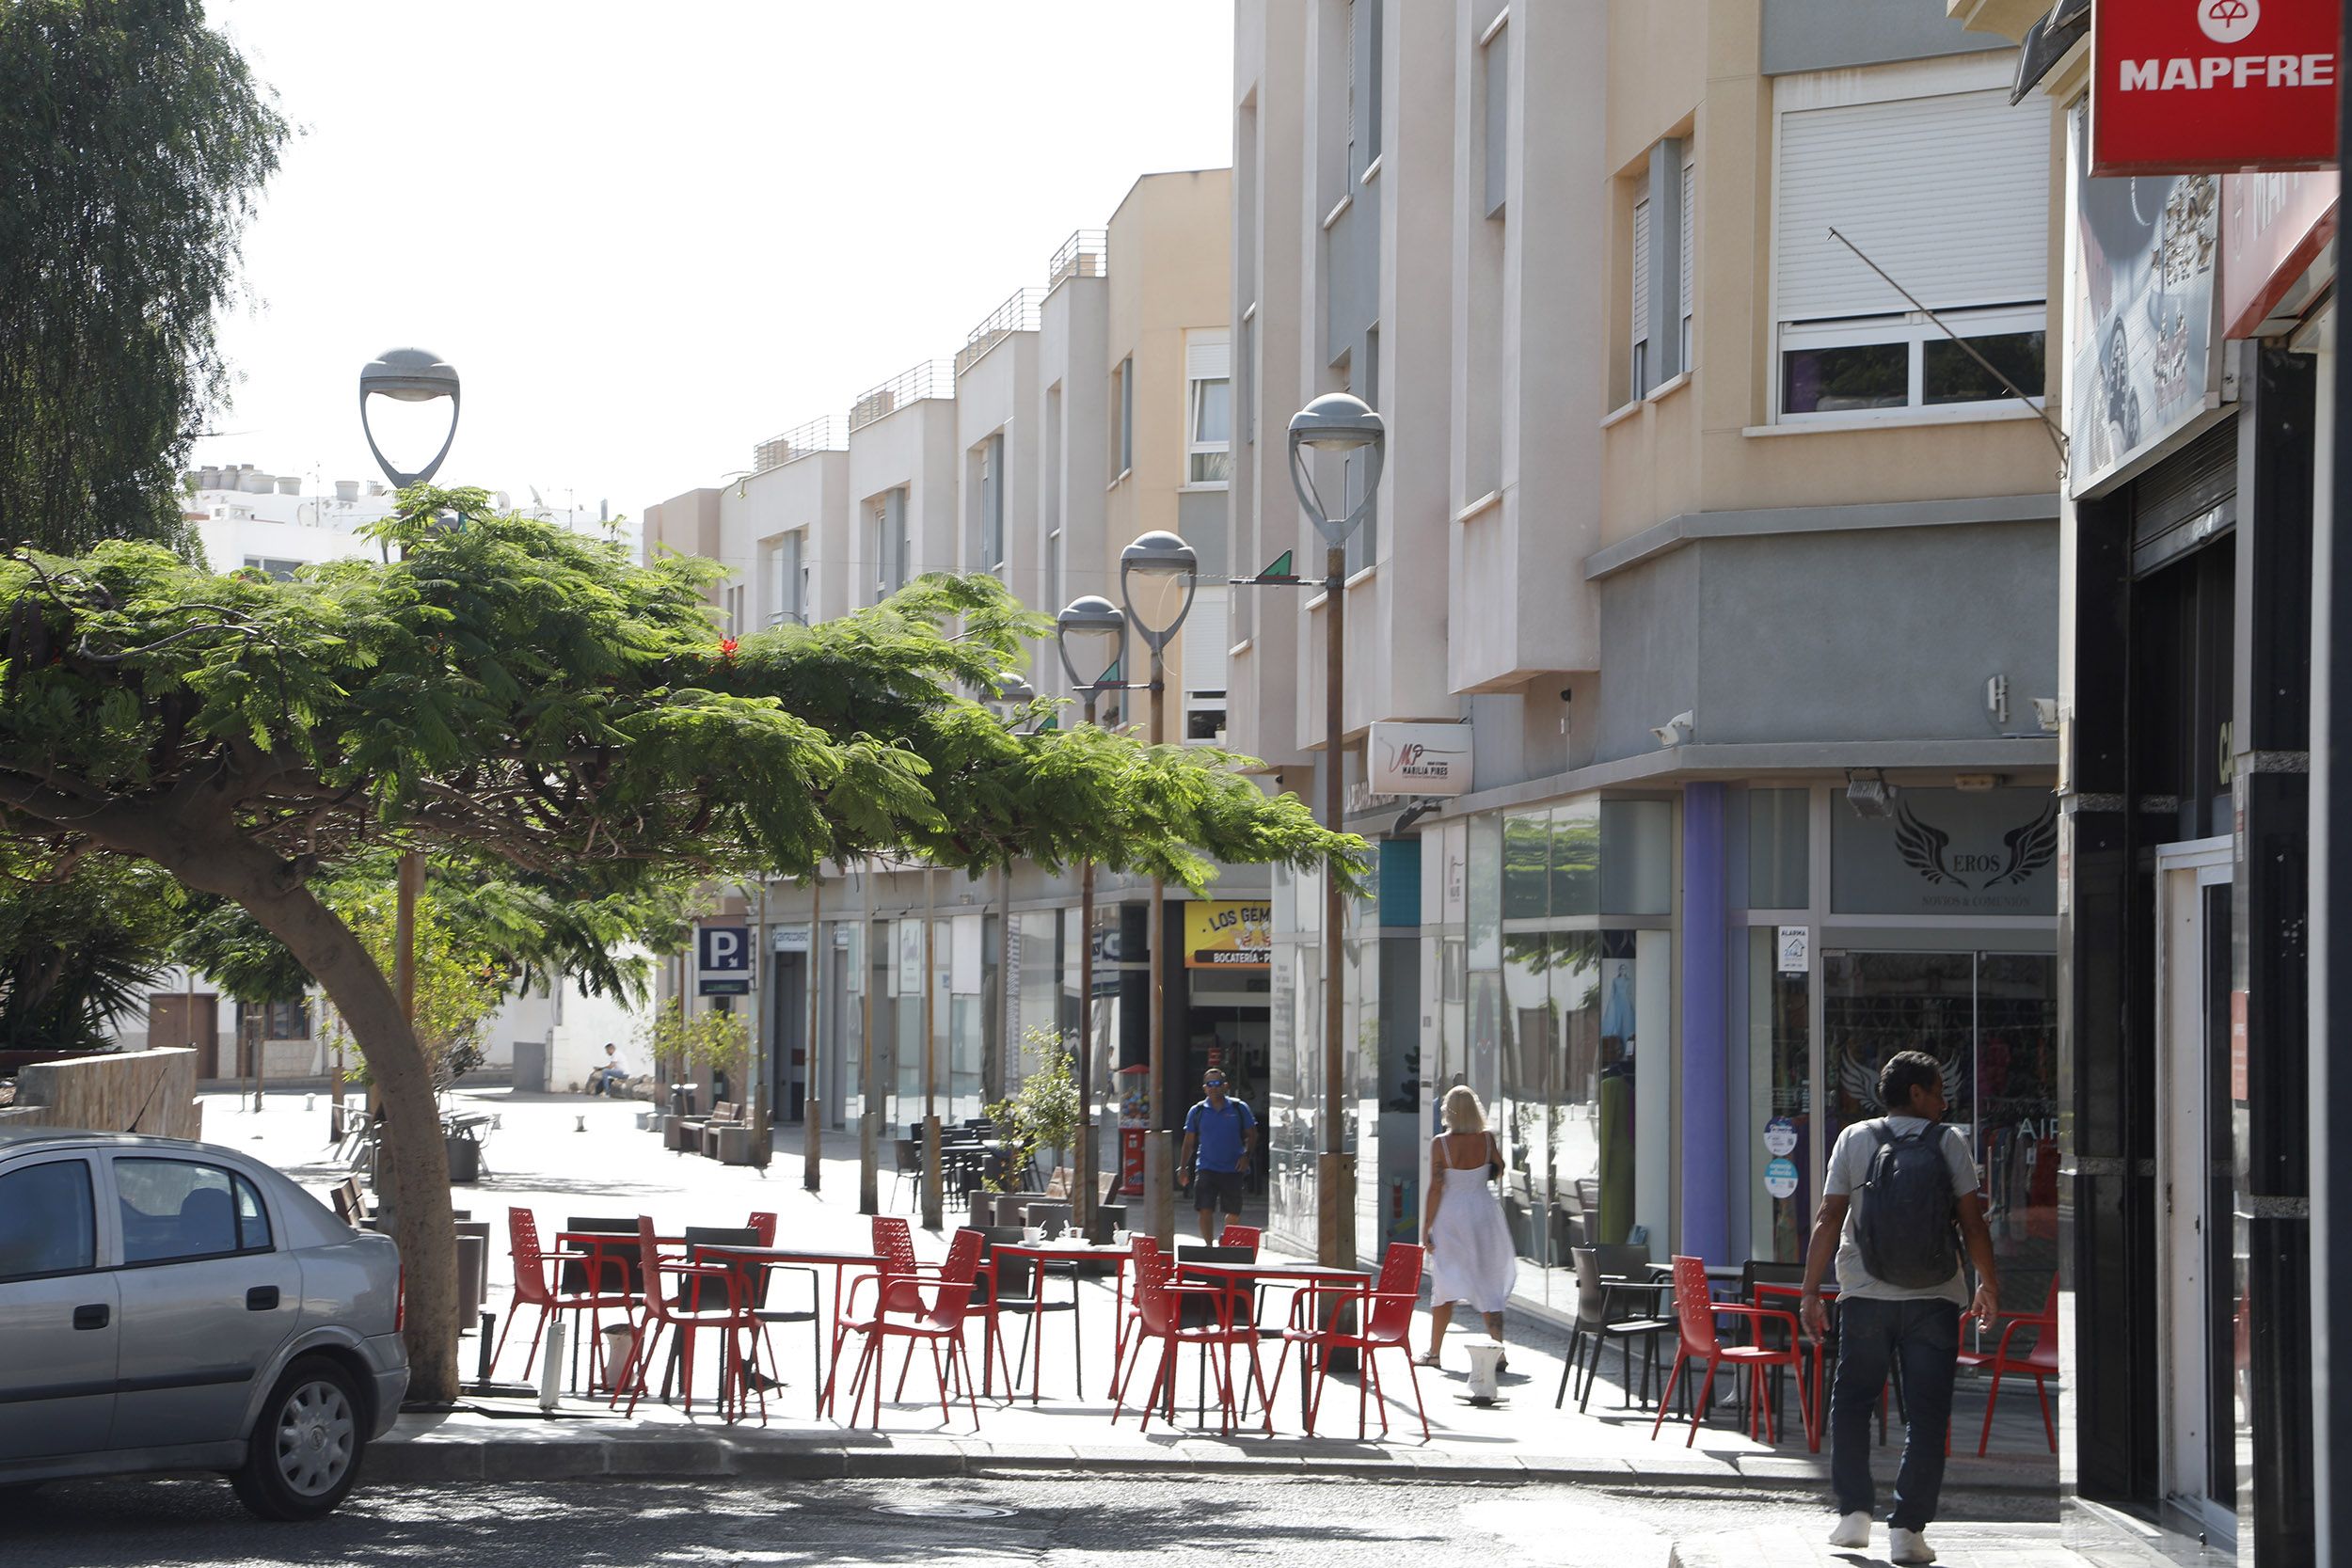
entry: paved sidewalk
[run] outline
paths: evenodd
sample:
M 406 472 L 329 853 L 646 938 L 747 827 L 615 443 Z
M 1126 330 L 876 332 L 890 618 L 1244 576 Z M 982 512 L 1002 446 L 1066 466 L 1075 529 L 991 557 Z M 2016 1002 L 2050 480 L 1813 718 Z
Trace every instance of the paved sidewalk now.
M 1113 1426 L 1108 1390 L 1112 1291 L 1104 1279 L 1083 1282 L 1084 1386 L 1067 1313 L 1046 1317 L 1042 1400 L 980 1401 L 978 1429 L 961 1400 L 943 1421 L 929 1363 L 915 1367 L 902 1402 L 884 1402 L 879 1432 L 813 1416 L 808 1327 L 776 1327 L 777 1369 L 787 1384 L 769 1395 L 769 1425 L 723 1426 L 699 1400 L 694 1416 L 649 1402 L 625 1421 L 600 1397 L 566 1396 L 550 1420 L 531 1401 L 480 1400 L 453 1414 L 408 1414 L 369 1461 L 377 1479 L 548 1479 L 609 1476 L 953 1473 L 1006 1467 L 1311 1469 L 1314 1471 L 1826 1488 L 1827 1455 L 1807 1453 L 1791 1396 L 1778 1449 L 1747 1440 L 1726 1404 L 1686 1448 L 1673 1419 L 1654 1443 L 1648 1411 L 1620 1408 L 1613 1353 L 1586 1414 L 1553 1407 L 1566 1336 L 1531 1314 L 1512 1313 L 1503 1404 L 1481 1409 L 1466 1403 L 1463 1337 L 1449 1339 L 1446 1368 L 1419 1370 L 1432 1434 L 1424 1444 L 1402 1357 L 1382 1357 L 1391 1437 L 1381 1442 L 1375 1403 L 1367 1442 L 1356 1441 L 1358 1391 L 1352 1375 L 1330 1380 L 1315 1438 L 1302 1434 L 1296 1366 L 1286 1371 L 1275 1401 L 1279 1435 L 1219 1436 L 1192 1431 L 1196 1366 L 1188 1354 L 1180 1365 L 1178 1428 L 1139 1431 L 1134 1413 Z M 666 1151 L 634 1122 L 643 1102 L 492 1090 L 457 1098 L 501 1119 L 488 1140 L 485 1180 L 457 1189 L 457 1203 L 491 1225 L 490 1308 L 503 1324 L 512 1280 L 505 1231 L 508 1206 L 532 1209 L 547 1240 L 572 1215 L 651 1215 L 666 1234 L 688 1224 L 740 1226 L 754 1210 L 777 1212 L 781 1234 L 818 1248 L 865 1249 L 871 1225 L 857 1210 L 856 1139 L 835 1132 L 825 1143 L 820 1195 L 803 1191 L 800 1128 L 778 1129 L 775 1159 L 767 1173 Z M 260 1114 L 228 1096 L 206 1096 L 207 1137 L 255 1153 L 319 1191 L 343 1175 L 326 1149 L 326 1101 L 274 1094 Z M 1950 1489 L 2055 1497 L 2055 1478 L 2030 1390 L 2002 1406 L 1992 1458 L 1979 1461 L 1956 1427 Z M 527 1314 L 503 1352 L 497 1380 L 519 1383 L 532 1323 Z M 879 1193 L 885 1212 L 908 1212 L 894 1172 L 883 1169 Z M 944 1255 L 946 1239 L 915 1228 L 917 1251 L 929 1260 Z M 469 1332 L 460 1351 L 469 1376 L 479 1366 L 479 1339 Z M 1891 1482 L 1900 1431 L 1876 1459 Z M 1265 1376 L 1272 1379 L 1279 1343 L 1265 1349 Z M 788 1278 L 776 1288 L 798 1298 L 805 1285 Z M 706 1365 L 697 1385 L 706 1393 L 716 1380 Z
M 1757 1564 L 1772 1564 L 1778 1568 L 1854 1568 L 1887 1563 L 1887 1530 L 1883 1523 L 1875 1529 L 1869 1549 L 1835 1548 L 1826 1544 L 1829 1526 L 1825 1517 L 1819 1530 L 1777 1526 L 1708 1533 L 1677 1542 L 1668 1559 L 1669 1568 L 1754 1568 Z M 2084 1555 L 2065 1544 L 2058 1524 L 2042 1525 L 1937 1524 L 1926 1532 L 1939 1568 L 2136 1568 L 2160 1560 Z

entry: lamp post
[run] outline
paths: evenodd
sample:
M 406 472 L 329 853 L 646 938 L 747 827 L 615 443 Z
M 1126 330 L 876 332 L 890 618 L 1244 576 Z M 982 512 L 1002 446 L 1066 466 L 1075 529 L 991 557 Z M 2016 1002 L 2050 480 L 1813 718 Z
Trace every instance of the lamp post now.
M 1095 723 L 1098 696 L 1110 672 L 1123 664 L 1128 628 L 1126 614 L 1101 595 L 1086 595 L 1073 601 L 1057 616 L 1057 644 L 1066 673 L 1081 697 L 1084 719 L 1089 725 Z M 1080 1010 L 1076 1075 L 1083 1128 L 1075 1154 L 1073 1219 L 1082 1235 L 1090 1232 L 1095 1199 L 1093 1167 L 1099 1132 L 1095 1125 L 1092 1066 L 1094 1053 L 1093 995 L 1094 864 L 1090 857 L 1081 861 Z
M 1120 587 L 1129 618 L 1151 652 L 1149 740 L 1153 746 L 1164 745 L 1165 649 L 1190 612 L 1198 584 L 1198 559 L 1194 548 L 1174 533 L 1157 530 L 1142 534 L 1120 552 Z M 1146 1205 L 1152 1231 L 1164 1248 L 1173 1244 L 1172 1133 L 1169 1130 L 1165 1053 L 1165 885 L 1156 875 L 1151 882 L 1148 955 L 1150 964 L 1148 1037 L 1150 1126 L 1146 1145 Z M 1165 614 L 1171 595 L 1175 595 L 1174 613 L 1162 626 L 1136 605 L 1139 587 L 1146 605 Z
M 998 1101 L 1006 1097 L 1006 1066 L 1009 1052 L 1017 1051 L 1019 1042 L 1011 1037 L 1011 1022 L 1014 1011 L 1010 958 L 1012 953 L 1011 865 L 1009 860 L 996 866 L 999 930 L 998 989 L 994 1011 L 998 1042 L 993 1077 L 984 1070 L 982 1107 L 984 1113 L 993 1094 Z M 1036 700 L 1037 692 L 1025 676 L 1009 670 L 999 676 L 990 702 L 1001 710 L 1008 724 L 1012 724 L 1025 706 Z
M 411 347 L 389 350 L 362 367 L 358 380 L 358 400 L 363 434 L 379 467 L 395 490 L 431 480 L 447 456 L 453 440 L 461 407 L 459 376 L 453 366 L 428 351 Z M 401 470 L 386 458 L 376 441 L 369 419 L 369 400 L 376 395 L 405 403 L 426 403 L 446 397 L 450 404 L 450 426 L 437 452 L 415 472 Z M 394 985 L 405 1021 L 413 1027 L 415 1017 L 414 930 L 416 907 L 422 889 L 424 865 L 421 852 L 412 848 L 401 854 L 396 881 L 395 961 Z M 340 1076 L 334 1091 L 341 1095 Z
M 1343 689 L 1344 663 L 1345 544 L 1371 510 L 1384 460 L 1385 424 L 1378 414 L 1350 393 L 1328 393 L 1315 399 L 1289 420 L 1289 451 L 1295 489 L 1326 546 L 1327 673 L 1324 774 L 1325 826 L 1336 833 L 1343 826 Z M 1323 939 L 1325 964 L 1324 1079 L 1324 1138 L 1318 1164 L 1318 1257 L 1327 1265 L 1346 1266 L 1354 1263 L 1355 1172 L 1343 1144 L 1343 897 L 1336 865 L 1326 865 L 1324 879 Z M 1359 499 L 1348 506 L 1334 519 L 1317 493 L 1307 454 L 1311 451 L 1343 455 L 1363 451 L 1366 464 Z

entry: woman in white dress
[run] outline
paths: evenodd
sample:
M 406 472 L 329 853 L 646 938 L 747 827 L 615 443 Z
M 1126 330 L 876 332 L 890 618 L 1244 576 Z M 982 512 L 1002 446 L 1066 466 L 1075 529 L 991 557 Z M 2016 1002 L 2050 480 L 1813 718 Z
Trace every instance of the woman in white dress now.
M 1483 1314 L 1489 1336 L 1499 1343 L 1503 1340 L 1502 1312 L 1516 1280 L 1516 1258 L 1508 1226 L 1498 1196 L 1489 1184 L 1489 1165 L 1500 1163 L 1499 1148 L 1486 1127 L 1479 1101 L 1469 1087 L 1456 1085 L 1444 1097 L 1441 1115 L 1446 1131 L 1433 1138 L 1430 1158 L 1431 1182 L 1423 1227 L 1424 1243 L 1430 1250 L 1433 1294 L 1430 1347 L 1422 1364 L 1436 1366 L 1455 1304 L 1466 1304 Z

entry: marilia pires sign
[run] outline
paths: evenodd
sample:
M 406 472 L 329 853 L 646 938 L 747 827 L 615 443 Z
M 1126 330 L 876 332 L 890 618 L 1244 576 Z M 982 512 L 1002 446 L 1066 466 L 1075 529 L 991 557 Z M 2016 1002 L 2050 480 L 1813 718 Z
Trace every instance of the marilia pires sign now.
M 2093 19 L 2093 71 L 2090 105 L 2091 174 L 2098 176 L 2333 167 L 2337 158 L 2337 103 L 2340 54 L 2340 0 L 2097 0 Z

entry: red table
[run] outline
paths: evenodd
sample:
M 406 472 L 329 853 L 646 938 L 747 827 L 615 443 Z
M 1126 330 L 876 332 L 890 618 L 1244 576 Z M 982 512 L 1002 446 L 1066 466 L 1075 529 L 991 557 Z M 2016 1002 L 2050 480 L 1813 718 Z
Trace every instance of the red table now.
M 1368 1270 L 1308 1263 L 1194 1261 L 1179 1261 L 1177 1277 L 1190 1276 L 1224 1286 L 1231 1294 L 1240 1283 L 1296 1284 L 1301 1290 L 1340 1296 L 1343 1306 L 1351 1296 L 1359 1303 L 1372 1289 L 1375 1274 Z M 1311 1379 L 1306 1376 L 1305 1354 L 1302 1350 L 1301 1411 L 1305 1420 Z M 1172 1410 L 1172 1389 L 1168 1399 Z

